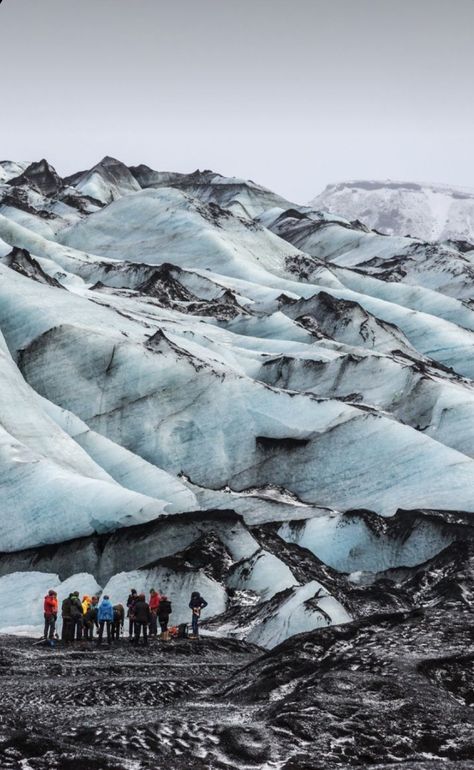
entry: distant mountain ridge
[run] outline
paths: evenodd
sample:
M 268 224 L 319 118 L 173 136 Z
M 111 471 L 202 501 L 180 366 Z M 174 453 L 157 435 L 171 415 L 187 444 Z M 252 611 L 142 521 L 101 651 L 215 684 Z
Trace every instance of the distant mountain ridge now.
M 352 180 L 330 185 L 310 202 L 310 206 L 333 212 L 343 216 L 350 220 L 358 219 L 382 233 L 390 235 L 408 235 L 426 240 L 461 240 L 474 241 L 474 189 L 437 184 L 384 180 Z

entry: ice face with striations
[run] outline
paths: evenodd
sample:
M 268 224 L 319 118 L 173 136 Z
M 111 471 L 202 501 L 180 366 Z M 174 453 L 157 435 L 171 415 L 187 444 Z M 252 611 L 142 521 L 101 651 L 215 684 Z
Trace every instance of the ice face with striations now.
M 122 602 L 132 582 L 147 590 L 154 585 L 169 594 L 179 618 L 187 618 L 190 590 L 201 590 L 211 604 L 205 618 L 209 633 L 227 633 L 272 647 L 289 635 L 349 619 L 358 610 L 340 573 L 378 573 L 420 565 L 451 546 L 461 531 L 448 512 L 422 521 L 415 512 L 402 530 L 384 524 L 400 510 L 474 513 L 474 369 L 473 250 L 465 243 L 432 243 L 414 237 L 382 236 L 358 222 L 291 203 L 250 181 L 225 178 L 208 171 L 184 175 L 127 166 L 107 157 L 91 169 L 62 179 L 48 163 L 0 163 L 0 610 L 3 628 L 11 628 L 6 599 L 13 572 L 24 582 L 32 617 L 23 626 L 38 626 L 40 593 L 71 580 L 109 592 Z

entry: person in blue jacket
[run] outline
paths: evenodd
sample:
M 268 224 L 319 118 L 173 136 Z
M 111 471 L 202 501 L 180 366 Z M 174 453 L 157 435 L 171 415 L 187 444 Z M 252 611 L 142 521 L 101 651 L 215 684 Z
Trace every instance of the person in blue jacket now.
M 104 628 L 106 625 L 107 635 L 107 642 L 110 646 L 111 640 L 111 629 L 114 618 L 114 613 L 113 606 L 108 596 L 105 594 L 98 609 L 98 616 L 97 616 L 99 627 L 98 640 L 98 644 L 102 643 Z
M 199 638 L 199 620 L 201 613 L 202 609 L 209 605 L 200 594 L 198 591 L 193 591 L 191 597 L 189 606 L 192 611 L 192 634 L 193 638 Z

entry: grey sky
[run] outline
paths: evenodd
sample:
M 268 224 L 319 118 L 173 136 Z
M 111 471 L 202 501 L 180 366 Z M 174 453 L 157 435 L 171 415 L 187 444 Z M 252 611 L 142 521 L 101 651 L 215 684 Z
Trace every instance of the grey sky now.
M 191 171 L 198 167 L 251 178 L 301 203 L 310 199 L 328 183 L 351 178 L 387 178 L 442 182 L 474 187 L 473 130 L 474 0 L 253 0 L 4 0 L 0 7 L 0 46 L 1 84 L 0 157 L 12 159 L 49 159 L 62 174 L 90 166 L 107 153 L 132 164 L 143 162 L 162 170 Z

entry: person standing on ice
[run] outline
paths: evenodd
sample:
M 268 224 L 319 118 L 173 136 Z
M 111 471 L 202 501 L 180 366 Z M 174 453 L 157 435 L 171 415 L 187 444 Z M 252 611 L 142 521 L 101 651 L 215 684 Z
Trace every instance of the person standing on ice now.
M 143 644 L 147 646 L 148 640 L 148 628 L 151 618 L 151 614 L 149 606 L 145 599 L 145 595 L 143 593 L 139 595 L 134 607 L 134 620 L 135 632 L 134 643 L 138 645 L 141 632 L 143 633 Z
M 129 638 L 131 641 L 134 637 L 134 608 L 137 601 L 138 597 L 136 589 L 132 588 L 128 597 L 127 602 L 127 616 L 129 619 Z
M 112 604 L 108 596 L 105 595 L 98 609 L 98 621 L 99 625 L 98 644 L 102 643 L 104 628 L 106 625 L 107 637 L 107 642 L 110 646 L 111 640 L 111 627 L 114 620 L 114 612 Z
M 161 597 L 159 591 L 158 593 L 153 587 L 150 591 L 149 606 L 151 615 L 150 628 L 150 638 L 157 638 L 158 609 L 159 610 Z
M 191 597 L 189 606 L 192 611 L 192 638 L 199 638 L 199 619 L 202 611 L 208 604 L 198 591 L 193 591 Z
M 58 610 L 58 603 L 56 591 L 50 589 L 44 599 L 44 618 L 45 622 L 44 629 L 44 639 L 53 639 L 54 637 L 56 626 Z

